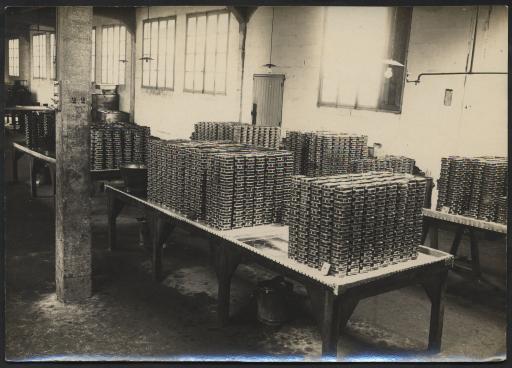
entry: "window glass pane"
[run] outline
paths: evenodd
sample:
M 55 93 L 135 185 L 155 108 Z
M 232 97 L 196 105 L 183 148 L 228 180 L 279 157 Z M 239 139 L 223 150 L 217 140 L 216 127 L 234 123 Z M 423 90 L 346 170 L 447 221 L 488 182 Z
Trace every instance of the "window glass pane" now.
M 113 75 L 112 80 L 119 80 L 119 66 L 120 62 L 119 47 L 119 27 L 113 27 Z
M 119 54 L 120 61 L 119 64 L 119 79 L 118 84 L 124 85 L 125 81 L 125 77 L 126 59 L 126 27 L 122 26 L 120 27 Z
M 158 21 L 151 22 L 151 52 L 150 56 L 152 59 L 150 62 L 150 69 L 149 86 L 156 86 L 156 80 L 157 76 L 156 74 L 157 70 L 158 46 L 158 23 Z
M 91 32 L 91 82 L 95 82 L 96 58 L 96 30 L 93 28 Z
M 40 54 L 40 65 L 41 73 L 40 73 L 42 78 L 46 78 L 47 76 L 47 64 L 46 49 L 47 51 L 46 42 L 46 35 L 44 34 L 39 37 L 41 37 L 41 41 L 40 48 L 41 49 Z
M 193 88 L 193 77 L 192 72 L 186 72 L 185 75 L 185 89 L 190 90 L 194 89 Z
M 399 35 L 393 37 L 396 9 L 391 7 L 328 7 L 327 9 L 323 50 L 322 75 L 320 99 L 320 103 L 333 103 L 335 90 L 338 98 L 334 101 L 337 105 L 355 108 L 359 107 L 375 109 L 381 107 L 388 98 L 383 92 L 396 94 L 396 86 L 391 87 L 390 83 L 384 79 L 384 73 L 387 67 L 383 61 L 392 58 L 390 53 L 398 44 L 391 45 L 391 41 L 405 36 Z M 401 39 L 400 45 L 403 49 L 406 43 Z M 404 88 L 401 81 L 399 88 Z M 407 12 L 401 14 L 407 15 Z
M 167 44 L 166 40 L 167 32 L 167 21 L 163 20 L 159 22 L 159 38 L 158 36 L 159 42 L 158 47 L 157 80 L 157 87 L 165 87 L 165 74 L 166 70 L 165 66 L 166 62 L 166 52 L 167 54 L 166 48 Z
M 102 41 L 101 45 L 102 50 L 101 55 L 102 60 L 101 69 L 101 77 L 102 83 L 108 83 L 107 80 L 107 71 L 108 49 L 108 37 L 107 33 L 106 28 L 103 28 L 102 35 Z
M 167 88 L 174 88 L 174 60 L 175 50 L 174 52 L 175 44 L 175 21 L 176 20 L 172 19 L 168 21 L 167 36 L 167 43 L 166 50 L 167 54 L 166 59 L 166 81 L 165 83 Z
M 217 72 L 215 76 L 215 92 L 220 93 L 225 93 L 225 87 L 226 89 L 225 82 L 226 84 L 225 78 L 226 80 L 226 74 L 222 72 Z

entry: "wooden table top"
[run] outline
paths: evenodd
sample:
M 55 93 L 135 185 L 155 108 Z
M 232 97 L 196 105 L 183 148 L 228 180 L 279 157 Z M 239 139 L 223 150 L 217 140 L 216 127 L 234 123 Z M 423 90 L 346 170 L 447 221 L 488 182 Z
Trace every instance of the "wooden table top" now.
M 218 237 L 277 263 L 331 288 L 335 294 L 339 294 L 342 290 L 350 288 L 388 277 L 397 273 L 424 268 L 433 264 L 438 263 L 450 268 L 453 263 L 453 256 L 444 252 L 419 245 L 419 253 L 416 259 L 393 264 L 367 272 L 343 277 L 322 275 L 321 271 L 288 258 L 289 231 L 287 225 L 275 224 L 263 225 L 227 230 L 217 230 L 203 223 L 189 219 L 174 211 L 130 194 L 121 189 L 106 184 L 105 190 L 114 192 L 146 206 L 153 208 L 174 219 L 194 226 L 214 236 Z
M 460 215 L 446 213 L 434 210 L 423 208 L 423 215 L 426 217 L 438 220 L 446 221 L 451 223 L 465 225 L 469 226 L 499 233 L 507 234 L 507 225 L 499 223 L 490 222 Z

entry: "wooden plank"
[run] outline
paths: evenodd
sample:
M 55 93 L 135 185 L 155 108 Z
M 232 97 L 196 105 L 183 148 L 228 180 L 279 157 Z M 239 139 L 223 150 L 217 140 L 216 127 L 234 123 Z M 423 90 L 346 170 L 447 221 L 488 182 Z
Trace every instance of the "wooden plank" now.
M 17 150 L 21 151 L 31 156 L 44 161 L 52 164 L 56 164 L 56 160 L 55 158 L 31 149 L 23 145 L 13 142 L 13 147 Z
M 187 224 L 239 247 L 253 256 L 257 256 L 288 270 L 324 285 L 326 287 L 332 289 L 335 295 L 342 290 L 361 285 L 397 274 L 425 268 L 435 264 L 448 268 L 453 264 L 453 256 L 441 251 L 437 251 L 420 246 L 417 259 L 402 262 L 364 273 L 343 277 L 322 275 L 321 271 L 310 267 L 288 258 L 287 254 L 288 246 L 288 226 L 276 224 L 221 231 L 199 222 L 191 220 L 171 210 L 132 195 L 110 185 L 105 185 L 105 191 L 111 191 L 131 202 L 137 202 L 141 205 L 147 206 L 175 219 L 181 223 Z
M 491 222 L 480 220 L 473 218 L 464 216 L 445 213 L 442 212 L 423 208 L 423 215 L 426 217 L 438 220 L 449 222 L 456 224 L 460 224 L 476 228 L 482 229 L 499 233 L 507 234 L 507 225 L 498 223 Z

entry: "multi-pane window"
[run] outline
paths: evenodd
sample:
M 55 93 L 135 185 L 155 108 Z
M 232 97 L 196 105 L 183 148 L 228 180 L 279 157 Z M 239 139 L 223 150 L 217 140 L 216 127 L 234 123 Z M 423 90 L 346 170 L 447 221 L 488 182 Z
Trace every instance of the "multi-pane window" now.
M 228 51 L 229 25 L 229 12 L 225 11 L 216 11 L 212 12 L 188 15 L 187 20 L 185 67 L 185 91 L 193 92 L 217 94 L 226 94 L 226 88 L 227 63 Z
M 51 72 L 50 78 L 54 80 L 56 79 L 56 50 L 55 33 L 50 33 L 50 55 L 51 65 L 50 74 Z
M 125 63 L 127 62 L 126 57 L 126 27 L 124 26 L 114 25 L 116 26 L 104 26 L 102 32 L 102 56 L 101 77 L 102 83 L 121 85 L 125 83 Z
M 94 28 L 92 29 L 91 38 L 91 82 L 95 82 L 96 70 L 96 29 Z
M 328 7 L 326 11 L 322 66 L 320 80 L 319 105 L 360 109 L 381 110 L 399 112 L 401 108 L 407 43 L 410 30 L 411 9 L 404 7 Z
M 9 39 L 8 44 L 8 59 L 9 65 L 8 63 L 9 76 L 12 76 L 19 77 L 19 39 L 15 38 L 17 39 Z
M 46 34 L 41 34 L 32 36 L 32 63 L 33 77 L 43 79 L 47 78 L 47 74 L 46 43 Z
M 173 89 L 174 85 L 175 42 L 176 21 L 174 17 L 168 18 L 151 19 L 144 22 L 143 30 L 142 87 L 151 87 Z

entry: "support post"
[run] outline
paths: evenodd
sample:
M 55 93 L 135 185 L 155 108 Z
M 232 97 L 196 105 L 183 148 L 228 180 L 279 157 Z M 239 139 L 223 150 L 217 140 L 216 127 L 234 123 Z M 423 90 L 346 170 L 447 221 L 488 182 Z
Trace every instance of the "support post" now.
M 117 241 L 116 222 L 117 218 L 121 211 L 124 206 L 124 203 L 116 198 L 115 194 L 111 192 L 108 192 L 107 197 L 107 203 L 108 225 L 108 231 L 109 247 L 112 252 L 117 248 Z
M 223 325 L 227 324 L 229 320 L 230 302 L 230 289 L 232 276 L 241 260 L 240 254 L 219 239 L 211 239 L 211 245 L 214 249 L 214 257 L 215 267 L 218 283 L 218 307 L 217 311 L 218 315 L 219 323 Z
M 434 249 L 439 249 L 438 241 L 438 237 L 439 229 L 437 224 L 433 223 L 430 226 L 430 247 Z
M 446 287 L 447 271 L 443 271 L 437 275 L 433 275 L 431 279 L 422 283 L 423 286 L 431 302 L 431 312 L 430 321 L 429 338 L 428 349 L 430 352 L 435 354 L 440 352 L 443 328 L 444 316 L 444 296 Z
M 455 237 L 450 250 L 450 254 L 456 256 L 457 253 L 464 233 L 464 227 L 463 225 L 459 225 L 457 228 L 456 232 Z
M 36 160 L 31 155 L 29 159 L 30 161 L 30 191 L 32 199 L 37 197 L 37 183 Z
M 153 280 L 159 282 L 162 278 L 162 267 L 163 245 L 169 236 L 176 226 L 175 222 L 165 218 L 157 213 L 155 213 L 151 216 L 152 218 L 152 240 L 153 244 L 152 251 L 152 262 Z
M 57 298 L 64 302 L 79 302 L 91 295 L 91 211 L 89 161 L 89 137 L 91 90 L 90 80 L 91 60 L 91 35 L 93 11 L 91 6 L 57 6 L 57 30 L 56 28 L 58 78 L 60 85 L 60 106 L 56 118 L 56 269 L 56 284 Z
M 476 232 L 472 229 L 470 229 L 469 232 L 470 238 L 471 258 L 472 266 L 472 270 L 474 275 L 477 279 L 480 278 L 481 274 L 480 263 L 479 254 L 478 241 L 476 236 Z

